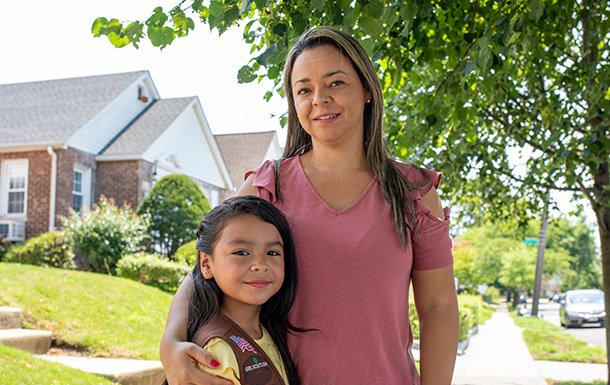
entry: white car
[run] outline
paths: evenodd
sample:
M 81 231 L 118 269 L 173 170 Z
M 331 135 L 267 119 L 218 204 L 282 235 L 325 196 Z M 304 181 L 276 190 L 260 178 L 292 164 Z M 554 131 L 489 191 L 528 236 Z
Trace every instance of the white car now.
M 600 290 L 588 289 L 582 290 L 570 290 L 565 293 L 565 297 L 560 300 L 560 321 L 562 326 L 571 327 L 581 326 L 586 323 L 599 323 L 604 326 L 606 311 L 605 312 L 604 293 Z

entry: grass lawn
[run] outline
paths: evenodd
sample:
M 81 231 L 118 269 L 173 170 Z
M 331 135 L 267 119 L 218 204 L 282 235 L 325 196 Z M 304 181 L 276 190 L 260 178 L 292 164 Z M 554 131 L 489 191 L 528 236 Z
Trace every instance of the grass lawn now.
M 605 349 L 598 347 L 590 347 L 587 343 L 580 340 L 568 333 L 567 331 L 548 322 L 534 317 L 519 317 L 514 310 L 509 313 L 517 325 L 523 329 L 523 337 L 530 353 L 535 360 L 567 361 L 572 362 L 603 363 L 607 362 Z M 576 385 L 581 383 L 562 382 L 557 384 L 566 385 L 570 384 Z
M 551 385 L 607 385 L 607 383 L 603 381 L 589 383 L 585 383 L 576 381 L 577 382 L 571 381 L 549 381 L 548 384 Z
M 44 361 L 29 353 L 4 345 L 0 344 L 0 383 L 5 384 L 35 385 L 46 384 L 54 384 L 111 385 L 115 383 L 103 377 L 87 373 L 55 363 Z
M 158 360 L 158 349 L 172 295 L 134 281 L 100 274 L 9 263 L 0 263 L 0 306 L 22 307 L 25 317 L 25 327 L 49 330 L 53 332 L 55 342 L 59 345 L 86 347 L 90 355 L 102 357 L 116 357 Z

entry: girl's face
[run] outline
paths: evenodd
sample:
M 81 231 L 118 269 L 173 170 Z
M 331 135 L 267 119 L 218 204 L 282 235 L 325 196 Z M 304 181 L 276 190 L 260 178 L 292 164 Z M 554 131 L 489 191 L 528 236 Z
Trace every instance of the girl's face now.
M 295 60 L 291 76 L 294 103 L 300 123 L 307 133 L 312 137 L 312 141 L 332 144 L 348 142 L 362 144 L 364 127 L 363 116 L 365 104 L 370 95 L 361 82 L 357 72 L 349 59 L 333 46 L 327 44 L 303 51 Z
M 227 221 L 210 256 L 203 254 L 201 260 L 201 270 L 209 272 L 203 276 L 208 279 L 213 277 L 224 294 L 221 310 L 230 316 L 234 311 L 242 311 L 244 305 L 258 308 L 279 290 L 284 280 L 284 253 L 282 239 L 276 227 L 252 214 L 244 214 Z

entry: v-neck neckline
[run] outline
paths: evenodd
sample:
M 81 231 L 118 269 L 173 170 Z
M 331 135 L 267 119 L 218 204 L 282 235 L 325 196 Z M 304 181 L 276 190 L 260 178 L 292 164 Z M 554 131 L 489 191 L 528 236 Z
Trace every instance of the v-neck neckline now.
M 370 180 L 367 186 L 353 202 L 343 209 L 337 210 L 330 206 L 321 196 L 315 188 L 307 176 L 304 170 L 301 160 L 301 154 L 298 154 L 296 160 L 298 164 L 298 170 L 303 178 L 306 180 L 306 184 L 310 191 L 322 204 L 325 208 L 331 211 L 336 215 L 342 214 L 347 212 L 356 207 L 359 203 L 369 192 L 373 187 L 377 181 L 377 177 L 375 176 Z

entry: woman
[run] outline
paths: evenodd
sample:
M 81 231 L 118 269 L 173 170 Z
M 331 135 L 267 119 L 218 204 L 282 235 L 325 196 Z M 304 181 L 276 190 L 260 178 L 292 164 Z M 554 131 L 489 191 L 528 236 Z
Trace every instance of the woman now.
M 317 27 L 302 36 L 287 57 L 284 80 L 289 107 L 287 144 L 281 162 L 267 162 L 249 173 L 238 194 L 262 196 L 282 210 L 290 223 L 298 255 L 299 287 L 290 320 L 294 325 L 318 331 L 289 336 L 289 348 L 303 384 L 370 383 L 415 384 L 450 384 L 455 360 L 459 330 L 447 215 L 441 208 L 436 190 L 441 174 L 388 160 L 382 136 L 383 102 L 380 84 L 370 59 L 358 41 L 342 31 L 328 27 Z M 192 370 L 197 361 L 208 363 L 213 359 L 185 342 L 186 298 L 181 287 L 172 305 L 161 347 L 161 357 L 171 383 L 221 384 L 217 379 L 210 379 Z M 411 352 L 412 337 L 408 317 L 408 296 L 411 280 L 420 323 L 420 381 Z M 190 286 L 189 279 L 181 286 Z

